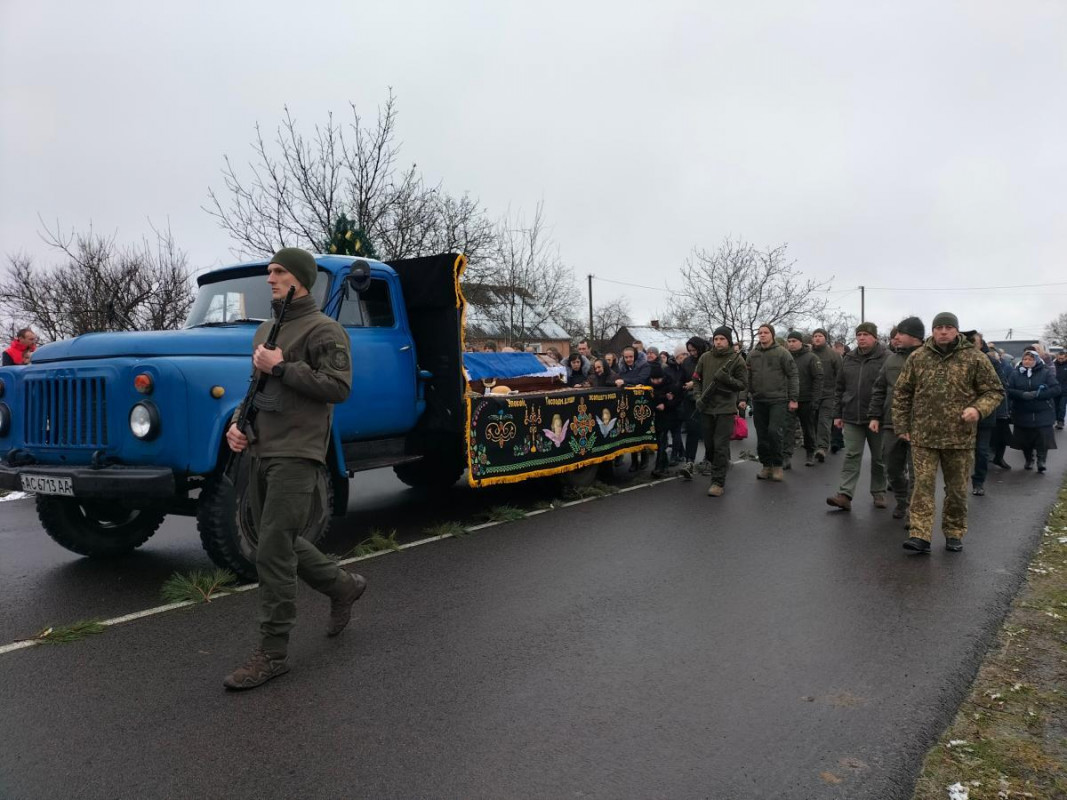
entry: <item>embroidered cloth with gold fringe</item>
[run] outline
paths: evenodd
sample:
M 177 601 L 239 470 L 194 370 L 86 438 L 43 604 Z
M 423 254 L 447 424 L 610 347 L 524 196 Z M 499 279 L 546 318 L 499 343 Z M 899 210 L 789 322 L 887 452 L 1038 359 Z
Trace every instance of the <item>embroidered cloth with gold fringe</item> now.
M 500 484 L 566 472 L 613 459 L 625 453 L 656 449 L 651 389 L 647 387 L 628 387 L 620 389 L 581 389 L 544 393 L 468 397 L 468 480 L 473 487 Z

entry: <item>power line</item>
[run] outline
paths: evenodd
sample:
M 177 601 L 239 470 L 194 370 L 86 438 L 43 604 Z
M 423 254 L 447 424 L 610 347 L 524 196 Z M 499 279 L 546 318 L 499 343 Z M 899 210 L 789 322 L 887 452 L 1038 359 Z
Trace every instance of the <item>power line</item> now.
M 658 287 L 653 287 L 635 284 L 609 279 L 599 277 L 594 275 L 593 278 L 598 281 L 631 287 L 664 292 L 671 293 L 675 291 L 668 288 Z
M 980 291 L 1025 288 L 1042 288 L 1054 286 L 1062 286 L 1067 285 L 1067 282 L 1055 282 L 1049 283 L 1021 285 L 975 287 L 943 287 L 939 288 L 931 287 L 912 286 L 894 287 L 865 287 L 869 291 L 904 291 L 908 292 L 927 291 L 939 292 L 950 291 L 954 292 L 969 291 Z

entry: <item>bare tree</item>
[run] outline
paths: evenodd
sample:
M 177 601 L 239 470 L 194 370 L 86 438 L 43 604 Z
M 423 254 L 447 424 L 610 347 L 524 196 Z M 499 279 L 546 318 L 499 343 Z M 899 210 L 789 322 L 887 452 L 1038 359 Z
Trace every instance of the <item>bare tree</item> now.
M 180 328 L 194 299 L 186 254 L 176 246 L 171 232 L 154 230 L 155 242 L 145 239 L 138 245 L 117 246 L 114 237 L 106 238 L 92 231 L 62 234 L 58 226 L 55 231 L 45 230 L 42 236 L 48 244 L 62 254 L 64 264 L 38 269 L 27 255 L 9 256 L 9 274 L 0 283 L 0 306 L 7 316 L 36 328 L 47 339 L 58 340 L 100 330 L 160 330 Z
M 747 346 L 751 346 L 759 326 L 765 323 L 778 326 L 791 319 L 816 318 L 826 309 L 827 301 L 821 295 L 831 282 L 819 282 L 805 278 L 786 255 L 787 245 L 759 250 L 745 241 L 726 239 L 713 253 L 696 247 L 682 265 L 682 288 L 671 297 L 672 317 L 695 327 L 710 330 L 724 324 L 732 328 Z
M 1061 314 L 1046 325 L 1044 332 L 1044 336 L 1049 343 L 1061 346 L 1067 346 L 1067 312 Z
M 812 330 L 817 327 L 824 329 L 827 333 L 827 338 L 830 343 L 840 341 L 848 343 L 854 339 L 855 329 L 859 322 L 859 318 L 836 307 L 827 307 L 821 314 L 814 318 L 814 324 L 810 326 Z
M 521 215 L 515 218 L 509 213 L 498 223 L 492 251 L 479 276 L 482 280 L 468 282 L 472 296 L 483 295 L 488 288 L 496 300 L 482 306 L 482 310 L 510 345 L 521 345 L 539 336 L 536 332 L 545 322 L 572 318 L 577 299 L 573 271 L 564 264 L 560 256 L 558 245 L 552 241 L 546 229 L 543 204 L 539 202 L 531 222 L 527 225 Z
M 628 300 L 623 297 L 619 297 L 605 303 L 594 306 L 593 319 L 594 331 L 593 335 L 595 347 L 602 349 L 611 338 L 623 327 L 632 323 L 632 314 Z
M 457 250 L 465 253 L 475 274 L 493 242 L 493 225 L 478 202 L 466 195 L 457 197 L 447 194 L 440 185 L 427 186 L 416 164 L 405 165 L 400 162 L 400 145 L 396 138 L 397 105 L 391 91 L 375 122 L 367 124 L 351 103 L 351 121 L 345 126 L 336 121 L 332 113 L 306 137 L 287 108 L 271 142 L 257 123 L 251 161 L 244 172 L 226 155 L 223 169 L 224 191 L 209 190 L 210 205 L 205 208 L 236 243 L 236 254 L 264 255 L 290 244 L 325 251 L 342 216 L 363 232 L 382 259 L 394 259 Z

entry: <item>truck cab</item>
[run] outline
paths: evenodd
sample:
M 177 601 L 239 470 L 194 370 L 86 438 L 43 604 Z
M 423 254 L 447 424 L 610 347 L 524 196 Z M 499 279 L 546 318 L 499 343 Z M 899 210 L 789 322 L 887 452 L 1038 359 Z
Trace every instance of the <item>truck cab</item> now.
M 52 538 L 69 550 L 91 556 L 118 555 L 145 543 L 169 513 L 196 515 L 202 542 L 212 559 L 247 579 L 255 578 L 254 566 L 241 548 L 240 525 L 249 523 L 239 507 L 244 473 L 231 482 L 221 474 L 228 455 L 224 433 L 249 384 L 252 335 L 272 315 L 264 260 L 212 270 L 198 278 L 198 293 L 184 328 L 176 331 L 93 333 L 39 347 L 30 365 L 0 368 L 0 488 L 33 490 L 41 523 Z M 462 299 L 457 285 L 464 258 L 448 255 L 386 263 L 342 256 L 317 256 L 318 277 L 311 291 L 322 311 L 342 323 L 352 342 L 353 387 L 349 399 L 335 407 L 328 467 L 331 495 L 327 509 L 342 515 L 347 505 L 347 477 L 362 469 L 393 465 L 400 477 L 413 485 L 454 482 L 462 474 L 463 428 L 460 411 L 463 388 L 460 348 Z

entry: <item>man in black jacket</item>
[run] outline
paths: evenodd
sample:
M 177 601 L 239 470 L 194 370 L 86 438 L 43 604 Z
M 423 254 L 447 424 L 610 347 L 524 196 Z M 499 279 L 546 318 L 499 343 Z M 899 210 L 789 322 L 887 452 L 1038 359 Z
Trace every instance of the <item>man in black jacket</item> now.
M 799 388 L 797 410 L 789 415 L 783 437 L 783 469 L 791 469 L 791 460 L 795 445 L 797 425 L 801 428 L 806 456 L 805 466 L 815 466 L 814 456 L 816 447 L 816 432 L 815 428 L 816 406 L 823 393 L 824 376 L 822 362 L 803 341 L 803 335 L 800 331 L 792 330 L 787 337 L 787 347 L 792 354 L 798 370 Z
M 878 341 L 876 324 L 862 321 L 856 328 L 857 348 L 845 354 L 835 390 L 835 426 L 842 430 L 845 448 L 845 460 L 842 466 L 841 482 L 837 494 L 827 498 L 827 504 L 846 511 L 851 510 L 851 504 L 858 481 L 865 446 L 869 449 L 871 460 L 870 488 L 876 508 L 887 508 L 885 492 L 887 484 L 883 459 L 881 434 L 870 429 L 870 404 L 874 383 L 888 355 L 887 349 Z

